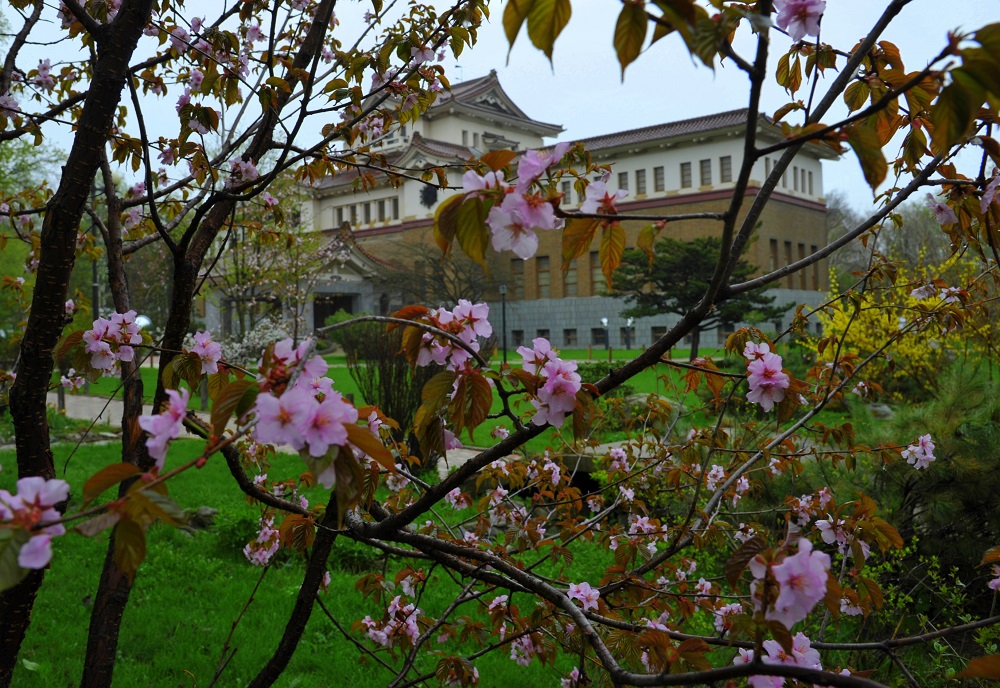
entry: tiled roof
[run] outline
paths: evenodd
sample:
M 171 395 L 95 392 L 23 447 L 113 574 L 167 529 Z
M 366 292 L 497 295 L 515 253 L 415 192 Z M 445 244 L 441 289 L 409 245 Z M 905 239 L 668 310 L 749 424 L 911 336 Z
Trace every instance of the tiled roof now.
M 749 109 L 744 108 L 678 121 L 665 123 L 588 138 L 577 141 L 584 144 L 586 149 L 592 151 L 642 143 L 654 140 L 684 136 L 745 125 Z
M 466 146 L 459 145 L 433 139 L 425 138 L 417 132 L 412 135 L 411 144 L 414 148 L 430 155 L 445 158 L 453 158 L 464 161 L 471 159 L 476 157 L 472 150 Z
M 356 241 L 356 237 L 347 224 L 333 232 L 333 240 L 341 242 L 351 250 L 359 254 L 370 261 L 382 267 L 394 270 L 399 269 L 399 266 L 376 256 L 367 250 Z

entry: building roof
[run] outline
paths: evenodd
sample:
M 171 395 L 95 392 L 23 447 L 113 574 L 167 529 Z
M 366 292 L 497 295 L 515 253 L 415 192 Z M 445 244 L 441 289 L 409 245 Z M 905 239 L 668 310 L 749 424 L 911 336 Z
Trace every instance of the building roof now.
M 694 134 L 745 126 L 749 109 L 743 108 L 678 121 L 670 122 L 582 139 L 575 142 L 583 143 L 586 149 L 592 151 L 638 144 L 661 139 L 690 136 Z
M 466 161 L 476 158 L 477 154 L 470 147 L 423 137 L 419 132 L 414 132 L 411 139 L 411 146 L 416 149 L 428 155 L 440 158 L 451 158 L 462 161 Z M 406 156 L 405 150 L 400 156 L 392 161 L 392 163 Z
M 475 116 L 481 116 L 489 119 L 498 118 L 536 132 L 543 136 L 554 136 L 564 131 L 561 126 L 532 119 L 514 103 L 501 86 L 495 69 L 485 76 L 452 84 L 451 90 L 441 93 L 424 116 L 432 120 L 438 112 L 446 112 L 456 108 Z

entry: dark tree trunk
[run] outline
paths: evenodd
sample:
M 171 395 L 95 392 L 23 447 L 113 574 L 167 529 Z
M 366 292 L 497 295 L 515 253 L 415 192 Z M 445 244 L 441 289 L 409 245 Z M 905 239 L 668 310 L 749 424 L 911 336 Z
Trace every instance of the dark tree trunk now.
M 691 341 L 691 347 L 690 351 L 689 362 L 693 362 L 698 356 L 700 340 L 701 327 L 695 326 L 690 333 Z
M 21 345 L 19 375 L 10 395 L 11 411 L 15 432 L 19 477 L 35 476 L 54 477 L 46 412 L 46 395 L 54 364 L 52 354 L 62 332 L 68 284 L 75 260 L 76 235 L 107 135 L 112 126 L 128 72 L 128 63 L 150 15 L 153 0 L 136 0 L 124 4 L 116 20 L 98 42 L 98 55 L 93 72 L 93 78 L 78 121 L 78 128 L 57 189 L 46 210 L 41 233 L 39 264 L 31 308 Z M 8 686 L 30 618 L 33 602 L 44 576 L 42 571 L 30 575 L 19 585 L 0 594 L 0 686 Z

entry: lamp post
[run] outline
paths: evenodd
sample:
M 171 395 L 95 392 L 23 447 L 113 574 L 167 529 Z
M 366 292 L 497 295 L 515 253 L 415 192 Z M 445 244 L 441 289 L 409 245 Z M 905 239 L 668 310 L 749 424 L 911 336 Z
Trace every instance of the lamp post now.
M 503 283 L 499 285 L 499 291 L 501 298 L 501 308 L 502 348 L 502 356 L 503 364 L 507 365 L 507 334 L 506 311 L 506 305 L 507 285 Z
M 609 349 L 610 345 L 609 338 L 609 319 L 606 317 L 602 317 L 600 320 L 605 332 L 605 350 Z
M 634 320 L 631 316 L 626 320 L 625 339 L 625 345 L 627 350 L 630 350 L 632 332 L 631 331 Z

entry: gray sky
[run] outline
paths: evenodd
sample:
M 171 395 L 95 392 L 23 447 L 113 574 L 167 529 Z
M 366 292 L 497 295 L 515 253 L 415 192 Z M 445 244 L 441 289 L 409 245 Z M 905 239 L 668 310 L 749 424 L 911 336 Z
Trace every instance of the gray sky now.
M 532 46 L 523 28 L 505 66 L 507 43 L 502 28 L 502 5 L 494 9 L 490 26 L 481 31 L 478 45 L 460 57 L 461 71 L 452 70 L 453 61 L 445 61 L 450 73 L 469 79 L 497 69 L 503 87 L 530 117 L 565 127 L 563 138 L 580 138 L 747 106 L 747 79 L 733 64 L 717 65 L 715 72 L 690 60 L 679 37 L 669 36 L 646 50 L 627 70 L 624 81 L 611 43 L 620 2 L 609 0 L 575 0 L 573 17 L 555 45 L 552 67 L 541 52 Z M 907 71 L 920 70 L 946 43 L 948 30 L 971 30 L 1000 19 L 1000 3 L 996 0 L 913 0 L 897 18 L 883 37 L 899 46 Z M 846 51 L 864 36 L 888 2 L 884 0 L 828 0 L 823 23 L 823 40 Z M 840 161 L 824 162 L 825 191 L 842 190 L 858 208 L 869 206 L 872 195 L 852 154 Z M 792 43 L 788 37 L 773 31 L 769 72 L 772 80 L 764 95 L 761 109 L 770 114 L 791 99 L 772 79 L 778 59 Z M 736 48 L 744 56 L 752 59 L 754 45 L 745 39 Z M 794 98 L 807 99 L 807 92 L 800 90 Z M 846 107 L 842 107 L 832 115 L 846 115 Z
M 502 27 L 503 3 L 494 0 L 492 22 L 481 30 L 479 44 L 465 52 L 457 62 L 450 58 L 444 62 L 452 81 L 482 76 L 495 68 L 506 91 L 530 117 L 565 127 L 562 139 L 575 139 L 747 106 L 747 78 L 732 64 L 717 65 L 715 72 L 691 60 L 678 37 L 669 35 L 647 50 L 629 67 L 623 83 L 611 40 L 621 0 L 573 0 L 574 15 L 555 45 L 553 65 L 530 43 L 524 29 L 510 55 Z M 1000 0 L 954 0 L 947 4 L 947 16 L 943 18 L 941 0 L 912 0 L 883 36 L 900 48 L 907 70 L 918 70 L 945 45 L 948 29 L 971 30 L 1000 19 Z M 843 49 L 850 49 L 868 31 L 888 0 L 828 0 L 823 23 L 823 40 Z M 869 206 L 872 195 L 852 154 L 840 161 L 825 163 L 825 192 L 842 191 L 859 209 Z M 177 122 L 172 108 L 179 92 L 175 87 L 166 99 L 144 98 L 151 135 L 176 134 Z M 342 40 L 356 33 L 370 1 L 339 4 Z M 58 48 L 37 47 L 26 50 L 19 66 L 31 70 L 40 58 L 53 57 L 53 63 L 73 56 L 58 56 Z M 772 80 L 764 94 L 763 110 L 771 114 L 790 99 Z M 774 31 L 769 72 L 773 76 L 777 60 L 790 46 L 790 39 Z M 69 132 L 48 129 L 50 141 L 66 150 L 70 145 Z M 750 58 L 755 46 L 744 28 L 736 50 Z M 972 153 L 964 159 L 971 166 L 978 165 L 978 158 Z M 210 1 L 200 6 L 207 13 L 218 4 Z M 831 116 L 847 114 L 843 106 Z M 807 94 L 803 89 L 795 97 L 805 99 Z M 8 20 L 16 17 L 7 9 Z

